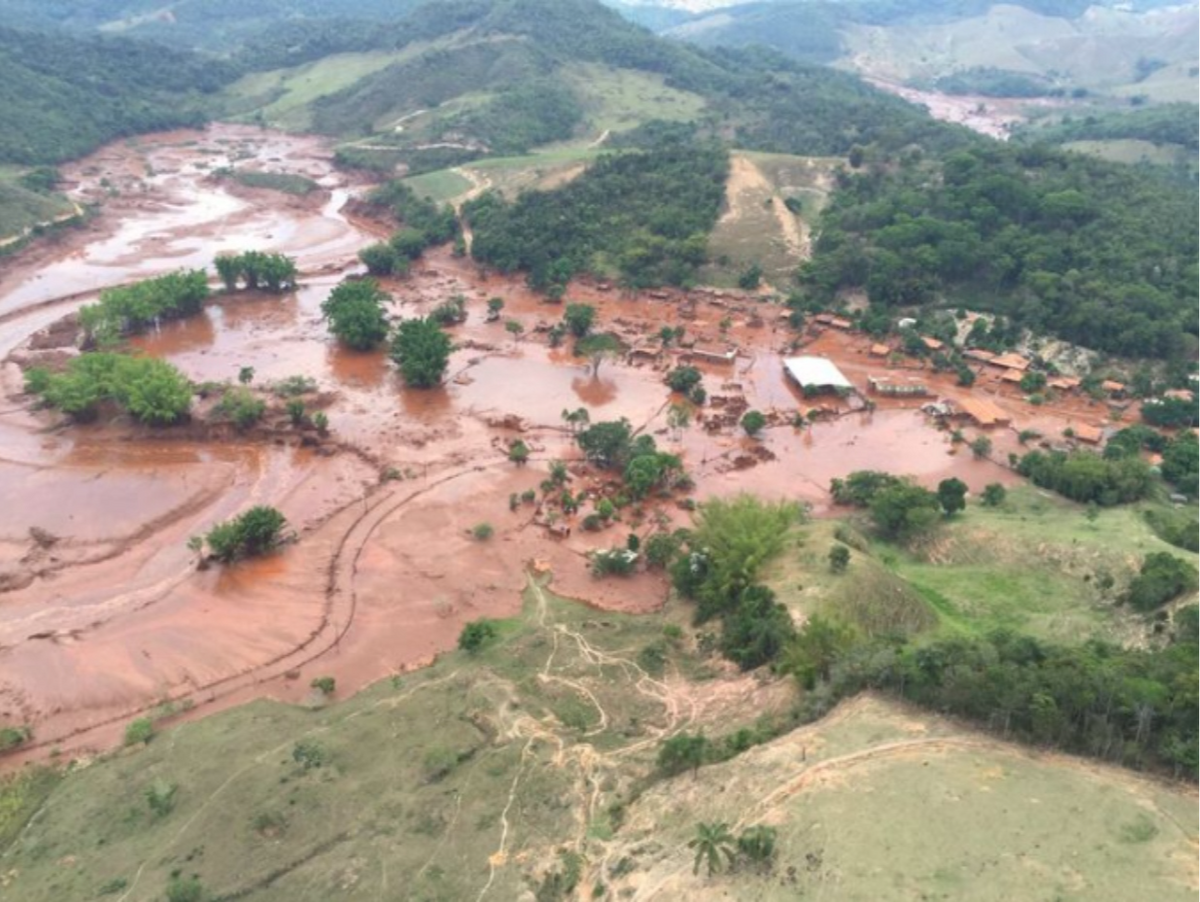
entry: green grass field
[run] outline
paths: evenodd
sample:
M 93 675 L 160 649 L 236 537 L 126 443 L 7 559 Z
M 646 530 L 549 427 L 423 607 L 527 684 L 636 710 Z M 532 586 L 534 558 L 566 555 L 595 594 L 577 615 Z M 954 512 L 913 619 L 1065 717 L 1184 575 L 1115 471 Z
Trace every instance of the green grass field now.
M 302 132 L 312 124 L 307 105 L 317 98 L 332 94 L 351 85 L 362 78 L 395 63 L 403 61 L 419 52 L 415 46 L 396 52 L 377 51 L 331 55 L 315 62 L 296 67 L 248 74 L 227 88 L 226 95 L 240 118 L 248 118 L 260 112 L 269 126 Z
M 578 63 L 567 68 L 562 76 L 583 103 L 591 141 L 607 133 L 624 131 L 650 120 L 691 121 L 702 115 L 706 102 L 698 95 L 668 87 L 662 77 L 628 69 L 617 69 L 596 64 Z
M 1148 141 L 1132 139 L 1112 139 L 1108 140 L 1082 140 L 1068 142 L 1062 145 L 1065 149 L 1116 162 L 1131 164 L 1145 163 L 1166 166 L 1179 166 L 1191 164 L 1194 168 L 1196 161 L 1196 154 L 1178 145 L 1158 145 Z
M 460 196 L 471 189 L 472 183 L 467 179 L 457 173 L 450 170 L 441 170 L 405 179 L 404 182 L 420 195 L 427 197 L 437 203 L 446 203 Z
M 1182 900 L 1195 898 L 1196 805 L 1194 793 L 1060 756 L 1041 756 L 969 733 L 949 722 L 863 695 L 820 721 L 728 761 L 653 787 L 631 806 L 606 869 L 608 898 L 632 897 L 651 902 L 680 899 L 711 900 L 995 900 Z M 693 854 L 687 846 L 700 822 L 728 824 L 734 834 L 759 823 L 777 830 L 777 859 L 770 870 L 741 869 L 693 875 Z

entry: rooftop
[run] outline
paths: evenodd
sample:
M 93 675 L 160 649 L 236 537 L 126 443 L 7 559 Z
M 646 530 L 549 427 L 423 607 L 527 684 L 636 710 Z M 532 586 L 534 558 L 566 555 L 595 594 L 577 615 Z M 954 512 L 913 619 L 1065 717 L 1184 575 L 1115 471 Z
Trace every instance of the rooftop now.
M 1005 354 L 994 357 L 989 361 L 992 365 L 1009 369 L 1014 369 L 1024 371 L 1030 366 L 1030 362 L 1027 358 L 1015 353 L 1010 352 Z
M 831 387 L 853 389 L 853 384 L 847 379 L 833 362 L 826 358 L 820 357 L 804 356 L 785 359 L 783 363 L 786 372 L 799 386 Z
M 962 412 L 982 426 L 989 426 L 997 424 L 1005 424 L 1011 421 L 1011 416 L 993 402 L 982 398 L 967 396 L 955 401 Z

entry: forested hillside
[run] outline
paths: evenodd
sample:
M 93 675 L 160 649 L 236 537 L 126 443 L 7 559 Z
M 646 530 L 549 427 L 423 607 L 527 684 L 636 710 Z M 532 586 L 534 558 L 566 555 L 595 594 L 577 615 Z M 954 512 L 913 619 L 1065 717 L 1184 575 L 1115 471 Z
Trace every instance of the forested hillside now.
M 1019 324 L 1109 352 L 1138 357 L 1181 358 L 1195 353 L 1197 324 L 1197 232 L 1196 195 L 1114 164 L 1047 149 L 991 145 L 953 153 L 941 164 L 908 160 L 892 171 L 878 168 L 846 175 L 825 214 L 813 261 L 802 270 L 805 283 L 824 297 L 843 287 L 865 287 L 871 302 L 893 307 L 937 303 L 983 307 L 1007 314 Z
M 146 43 L 106 38 L 81 38 L 0 28 L 0 162 L 35 164 L 61 161 L 78 156 L 111 138 L 202 122 L 206 117 L 203 99 L 233 77 L 233 70 L 226 64 Z
M 724 198 L 728 155 L 718 147 L 676 143 L 646 151 L 603 157 L 582 176 L 558 191 L 525 193 L 512 205 L 493 193 L 484 195 L 463 208 L 474 230 L 473 256 L 505 272 L 525 270 L 534 288 L 560 292 L 572 275 L 585 270 L 605 274 L 619 271 L 624 284 L 634 287 L 665 283 L 686 284 L 694 279 L 697 267 L 706 260 L 707 236 L 715 222 Z

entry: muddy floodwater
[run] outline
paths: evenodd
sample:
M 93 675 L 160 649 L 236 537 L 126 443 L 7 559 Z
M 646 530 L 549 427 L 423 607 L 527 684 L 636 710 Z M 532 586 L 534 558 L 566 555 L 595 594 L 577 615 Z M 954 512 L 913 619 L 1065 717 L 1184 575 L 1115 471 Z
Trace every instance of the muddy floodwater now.
M 741 491 L 806 500 L 818 515 L 829 509 L 829 480 L 866 467 L 906 473 L 929 485 L 955 474 L 976 490 L 991 481 L 1013 481 L 1009 469 L 961 450 L 909 400 L 855 412 L 837 401 L 796 425 L 814 407 L 783 376 L 782 359 L 797 339 L 761 301 L 733 292 L 627 297 L 603 284 L 574 284 L 569 297 L 598 306 L 598 326 L 644 354 L 592 364 L 548 343 L 545 329 L 561 317 L 561 307 L 543 303 L 518 279 L 485 274 L 443 249 L 428 253 L 408 279 L 386 282 L 393 319 L 422 314 L 455 294 L 466 299 L 467 321 L 451 329 L 456 345 L 444 387 L 423 391 L 404 388 L 384 352 L 348 352 L 331 341 L 318 308 L 340 278 L 359 271 L 355 254 L 389 227 L 346 216 L 345 202 L 368 187 L 331 168 L 329 148 L 317 140 L 242 127 L 217 126 L 117 143 L 66 169 L 75 197 L 108 199 L 88 228 L 5 261 L 0 281 L 0 331 L 5 399 L 0 420 L 0 722 L 30 723 L 36 739 L 26 757 L 111 745 L 129 720 L 167 700 L 200 712 L 262 695 L 303 703 L 314 676 L 333 675 L 341 692 L 419 665 L 453 645 L 465 621 L 516 612 L 529 568 L 553 572 L 556 591 L 611 610 L 652 611 L 666 599 L 667 584 L 656 574 L 597 581 L 588 572 L 587 553 L 690 516 L 675 500 L 602 529 L 550 536 L 533 505 L 510 500 L 540 486 L 552 459 L 573 462 L 572 490 L 599 488 L 601 477 L 582 466 L 562 412 L 586 407 L 592 421 L 622 417 L 683 458 L 698 499 Z M 256 387 L 301 375 L 313 380 L 333 435 L 314 449 L 281 429 L 267 435 L 201 434 L 194 429 L 139 430 L 116 418 L 70 427 L 23 395 L 19 364 L 31 360 L 30 338 L 110 286 L 184 266 L 208 266 L 216 253 L 250 247 L 294 255 L 304 276 L 300 290 L 284 298 L 217 294 L 201 315 L 131 341 L 137 351 L 168 359 L 197 383 L 234 380 L 242 367 L 253 367 Z M 298 539 L 267 559 L 199 570 L 187 540 L 254 504 L 273 504 L 285 514 Z M 704 344 L 738 347 L 734 362 L 699 363 L 710 400 L 682 430 L 667 425 L 672 396 L 663 381 L 678 352 L 656 350 L 663 325 L 681 325 Z M 322 187 L 307 199 L 233 188 L 208 174 L 224 164 L 305 174 Z M 886 365 L 866 357 L 866 338 L 815 330 L 802 337 L 807 352 L 832 356 L 857 386 Z M 738 413 L 750 407 L 767 413 L 770 426 L 754 440 L 737 427 Z M 504 316 L 525 326 L 519 339 L 485 316 L 490 297 L 505 299 Z M 509 463 L 506 448 L 519 437 L 532 449 L 528 467 Z M 994 388 L 995 400 L 1023 417 L 1022 402 Z M 487 542 L 470 535 L 480 522 L 495 528 Z M 937 391 L 953 395 L 951 381 L 929 373 Z

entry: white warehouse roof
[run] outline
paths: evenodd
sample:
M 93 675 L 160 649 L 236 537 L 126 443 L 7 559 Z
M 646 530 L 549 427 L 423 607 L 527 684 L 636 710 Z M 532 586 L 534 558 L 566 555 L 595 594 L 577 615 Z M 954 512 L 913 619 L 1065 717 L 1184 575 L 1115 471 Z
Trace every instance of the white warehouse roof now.
M 853 384 L 847 379 L 833 362 L 826 358 L 820 357 L 805 356 L 784 359 L 784 367 L 789 376 L 802 388 L 810 386 L 817 387 L 829 387 L 847 389 L 853 389 Z

